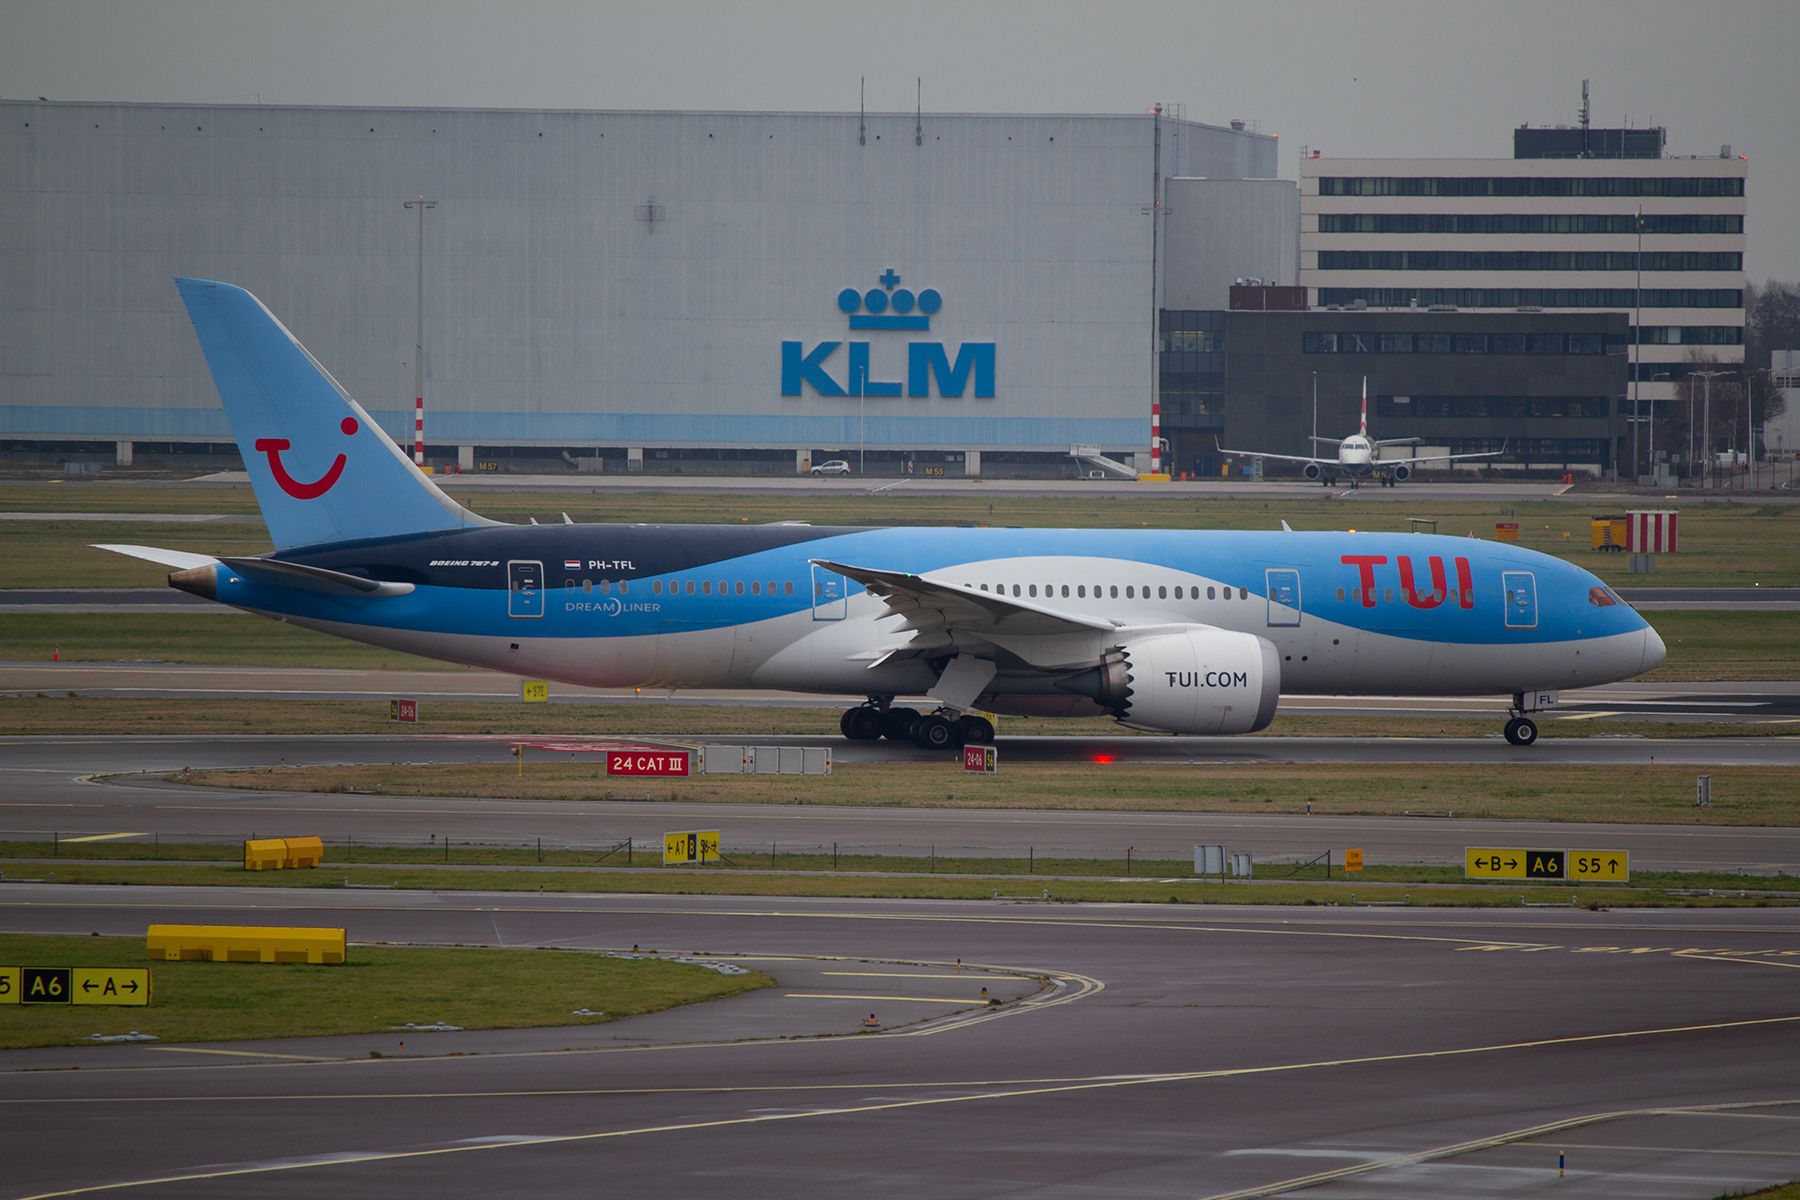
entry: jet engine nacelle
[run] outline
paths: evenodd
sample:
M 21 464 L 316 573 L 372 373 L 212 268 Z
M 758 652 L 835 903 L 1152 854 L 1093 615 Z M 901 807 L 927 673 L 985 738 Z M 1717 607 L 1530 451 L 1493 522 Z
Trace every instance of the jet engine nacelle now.
M 1317 481 L 1322 476 L 1322 469 L 1319 463 L 1308 462 L 1303 469 L 1303 475 L 1309 481 Z
M 1404 463 L 1393 467 L 1393 477 L 1396 482 L 1404 482 L 1411 478 L 1412 472 L 1412 468 Z
M 1130 727 L 1190 735 L 1215 735 L 1253 732 L 1267 727 L 1276 712 L 1280 688 L 1280 663 L 1274 644 L 1256 635 L 1200 626 L 1180 632 L 1147 636 L 1123 644 L 1099 671 L 1096 699 Z

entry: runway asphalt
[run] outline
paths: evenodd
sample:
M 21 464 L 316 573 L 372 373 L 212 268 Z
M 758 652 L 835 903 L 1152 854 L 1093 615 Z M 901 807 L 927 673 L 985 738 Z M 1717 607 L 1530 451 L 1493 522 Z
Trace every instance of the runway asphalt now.
M 134 840 L 229 842 L 256 836 L 324 836 L 330 845 L 497 844 L 609 848 L 623 842 L 655 847 L 669 829 L 719 829 L 727 853 L 830 852 L 981 857 L 1119 857 L 1191 859 L 1194 844 L 1221 844 L 1253 855 L 1269 878 L 1279 865 L 1359 846 L 1373 863 L 1459 865 L 1468 846 L 1535 846 L 1629 852 L 1634 869 L 1800 874 L 1800 829 L 1652 824 L 1632 825 L 1504 821 L 1455 816 L 1454 802 L 1424 796 L 1415 816 L 1381 817 L 1232 813 L 1158 813 L 781 805 L 643 801 L 657 781 L 607 778 L 595 760 L 594 801 L 570 802 L 272 792 L 186 786 L 163 778 L 188 766 L 202 768 L 372 762 L 513 762 L 505 738 L 325 737 L 31 737 L 0 742 L 0 838 L 41 840 L 127 835 Z M 1691 743 L 1643 741 L 1601 742 L 1626 762 L 1670 761 L 1683 750 L 1711 750 L 1711 758 L 1790 763 L 1800 756 L 1800 739 L 1710 739 Z M 1239 739 L 1229 740 L 1232 762 L 1258 750 L 1272 759 L 1314 749 L 1423 748 L 1456 762 L 1455 754 L 1492 753 L 1488 761 L 1519 761 L 1522 752 L 1501 744 L 1454 742 L 1345 743 L 1327 739 Z M 526 765 L 593 751 L 577 739 L 544 739 L 526 749 Z M 1083 739 L 1002 739 L 1002 763 L 1014 760 L 1013 744 L 1069 742 Z M 1218 758 L 1201 755 L 1192 767 L 1199 777 Z M 1176 739 L 1116 739 L 1166 747 Z M 1088 765 L 1099 783 L 1109 767 Z M 1720 740 L 1740 748 L 1721 754 Z M 1542 740 L 1530 755 L 1556 745 Z M 980 786 L 958 779 L 962 792 Z
M 18 930 L 139 936 L 149 921 L 342 925 L 355 941 L 672 948 L 742 955 L 783 986 L 714 1005 L 574 1030 L 375 1035 L 310 1042 L 105 1046 L 0 1053 L 0 1159 L 6 1197 L 88 1194 L 157 1197 L 372 1195 L 399 1197 L 721 1196 L 1142 1197 L 1590 1197 L 1699 1200 L 1800 1175 L 1800 1019 L 1793 972 L 1800 963 L 1800 915 L 1791 909 L 1614 911 L 1268 909 L 867 901 L 29 887 L 0 886 L 0 923 Z M 956 960 L 1047 980 L 990 1016 L 975 1005 L 909 1001 L 909 988 L 970 997 Z M 155 1031 L 154 1009 L 94 1010 L 97 1029 Z M 884 1027 L 868 1034 L 846 1021 L 867 1006 Z

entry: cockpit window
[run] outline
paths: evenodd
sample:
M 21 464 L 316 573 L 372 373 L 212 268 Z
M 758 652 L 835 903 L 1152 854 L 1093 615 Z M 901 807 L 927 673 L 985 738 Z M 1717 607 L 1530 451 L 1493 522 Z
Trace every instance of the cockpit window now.
M 1588 597 L 1590 603 L 1598 607 L 1609 607 L 1618 604 L 1618 599 L 1609 590 L 1603 587 L 1595 587 L 1590 589 Z

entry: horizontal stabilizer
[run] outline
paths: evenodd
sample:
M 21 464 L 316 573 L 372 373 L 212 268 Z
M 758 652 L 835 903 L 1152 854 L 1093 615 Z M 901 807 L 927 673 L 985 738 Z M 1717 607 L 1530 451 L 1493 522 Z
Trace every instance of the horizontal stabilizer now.
M 324 594 L 375 598 L 410 594 L 414 589 L 414 584 L 407 582 L 386 582 L 312 566 L 272 559 L 254 558 L 227 558 L 218 561 L 226 568 L 256 582 L 268 585 L 295 588 Z
M 92 547 L 179 569 L 190 569 L 216 563 L 219 559 L 208 555 L 145 546 L 116 544 L 92 544 Z

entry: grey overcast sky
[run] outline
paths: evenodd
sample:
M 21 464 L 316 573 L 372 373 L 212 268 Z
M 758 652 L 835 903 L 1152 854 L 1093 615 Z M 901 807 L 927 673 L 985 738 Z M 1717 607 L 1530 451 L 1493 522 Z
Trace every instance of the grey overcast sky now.
M 1576 122 L 1581 79 L 1590 78 L 1594 125 L 1666 125 L 1669 154 L 1715 155 L 1726 142 L 1750 161 L 1747 271 L 1752 279 L 1800 280 L 1800 4 L 1793 0 L 1515 0 L 1477 4 L 1444 0 L 1111 0 L 949 0 L 578 3 L 530 0 L 0 0 L 0 97 L 75 100 L 545 108 L 854 111 L 863 75 L 870 110 L 911 111 L 918 76 L 926 112 L 1134 112 L 1162 100 L 1209 124 L 1241 118 L 1281 139 L 1281 175 L 1295 179 L 1302 145 L 1340 156 L 1510 157 L 1512 127 Z

